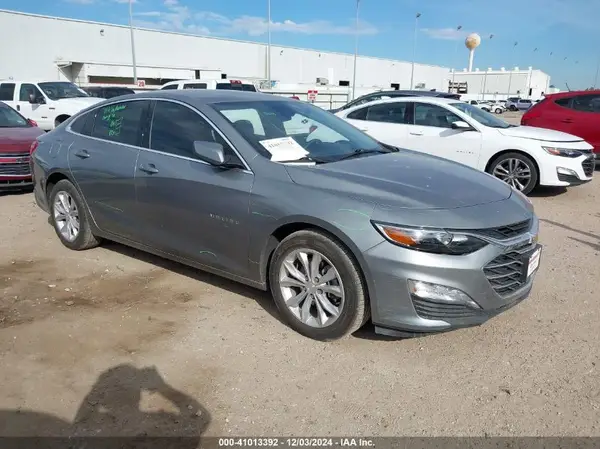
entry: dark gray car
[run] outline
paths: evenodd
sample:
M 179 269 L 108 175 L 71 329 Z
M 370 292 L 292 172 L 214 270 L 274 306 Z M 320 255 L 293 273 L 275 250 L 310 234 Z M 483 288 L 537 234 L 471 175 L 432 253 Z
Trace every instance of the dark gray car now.
M 538 220 L 529 201 L 506 184 L 482 172 L 442 159 L 383 145 L 332 114 L 307 103 L 264 94 L 244 92 L 183 90 L 146 93 L 114 98 L 84 110 L 42 137 L 33 157 L 36 203 L 50 214 L 58 237 L 66 247 L 77 251 L 97 246 L 103 238 L 116 241 L 259 288 L 270 290 L 281 313 L 293 329 L 312 338 L 329 340 L 348 335 L 371 319 L 379 333 L 391 335 L 414 335 L 479 324 L 528 297 L 539 262 Z

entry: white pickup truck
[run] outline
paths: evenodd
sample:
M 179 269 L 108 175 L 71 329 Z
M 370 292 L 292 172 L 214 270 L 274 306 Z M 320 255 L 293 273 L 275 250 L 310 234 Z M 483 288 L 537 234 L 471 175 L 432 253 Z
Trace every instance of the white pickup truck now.
M 35 121 L 41 129 L 48 131 L 52 130 L 66 119 L 83 109 L 104 100 L 100 98 L 91 97 L 84 91 L 71 82 L 65 81 L 50 81 L 36 82 L 5 80 L 0 82 L 0 100 L 13 108 L 27 118 Z

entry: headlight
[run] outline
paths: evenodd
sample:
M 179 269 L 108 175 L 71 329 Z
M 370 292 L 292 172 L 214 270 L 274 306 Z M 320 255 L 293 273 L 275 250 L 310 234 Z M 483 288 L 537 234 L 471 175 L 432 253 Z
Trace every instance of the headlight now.
M 567 157 L 573 158 L 582 155 L 583 153 L 577 150 L 563 148 L 542 146 L 543 149 L 548 153 L 552 155 Z
M 386 239 L 395 244 L 403 247 L 419 251 L 438 254 L 462 255 L 472 253 L 486 246 L 488 242 L 472 236 L 454 232 L 450 232 L 443 229 L 427 229 L 374 223 L 375 226 Z

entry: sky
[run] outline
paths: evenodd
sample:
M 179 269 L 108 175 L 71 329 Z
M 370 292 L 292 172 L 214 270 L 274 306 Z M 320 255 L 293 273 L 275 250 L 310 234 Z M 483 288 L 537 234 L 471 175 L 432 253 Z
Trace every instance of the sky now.
M 474 67 L 481 69 L 517 66 L 521 68 L 532 66 L 550 74 L 552 83 L 562 90 L 586 88 L 593 85 L 600 60 L 600 36 L 598 25 L 600 18 L 600 0 L 359 0 L 359 54 L 412 61 L 414 52 L 416 62 L 462 69 L 467 66 L 468 52 L 463 43 L 468 33 L 477 32 L 483 39 L 475 54 Z M 133 0 L 134 22 L 137 26 L 189 33 L 263 42 L 267 40 L 267 0 Z M 271 36 L 274 44 L 353 53 L 355 44 L 356 0 L 271 0 Z M 119 24 L 128 24 L 128 0 L 0 0 L 0 8 L 40 14 Z M 415 24 L 417 29 L 415 46 Z

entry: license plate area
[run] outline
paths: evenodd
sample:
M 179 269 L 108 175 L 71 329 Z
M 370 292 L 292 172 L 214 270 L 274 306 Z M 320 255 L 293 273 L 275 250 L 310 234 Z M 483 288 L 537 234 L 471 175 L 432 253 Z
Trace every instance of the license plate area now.
M 535 249 L 528 253 L 523 256 L 522 280 L 527 282 L 532 275 L 536 273 L 539 268 L 541 257 L 542 249 L 542 245 L 537 245 Z

